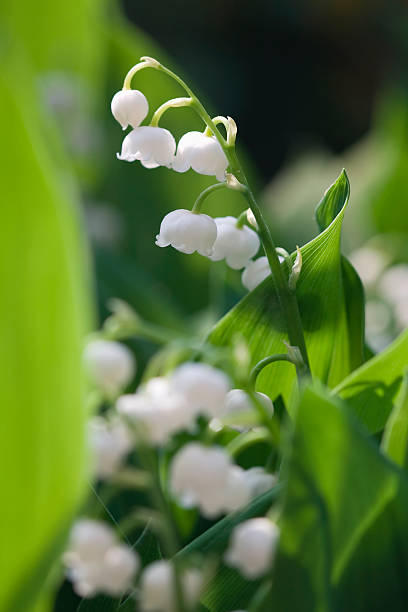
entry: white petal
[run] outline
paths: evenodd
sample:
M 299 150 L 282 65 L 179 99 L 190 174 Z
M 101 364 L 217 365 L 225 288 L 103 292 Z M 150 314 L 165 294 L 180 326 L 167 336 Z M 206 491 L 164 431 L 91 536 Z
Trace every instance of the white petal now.
M 111 110 L 114 117 L 121 125 L 123 129 L 126 129 L 129 124 L 134 128 L 138 127 L 148 114 L 148 103 L 146 98 L 143 93 L 137 90 L 121 90 L 114 95 L 111 104 Z

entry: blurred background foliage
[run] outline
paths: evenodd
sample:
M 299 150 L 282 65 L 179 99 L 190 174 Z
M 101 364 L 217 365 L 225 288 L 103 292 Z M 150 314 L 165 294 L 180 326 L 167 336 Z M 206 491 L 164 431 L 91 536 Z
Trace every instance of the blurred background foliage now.
M 107 314 L 107 299 L 113 296 L 125 299 L 144 317 L 178 330 L 206 329 L 244 294 L 238 273 L 196 255 L 188 257 L 173 250 L 154 247 L 154 238 L 164 214 L 175 208 L 188 208 L 210 179 L 193 173 L 175 174 L 162 167 L 153 171 L 115 159 L 124 135 L 110 114 L 110 98 L 121 87 L 125 72 L 143 55 L 153 55 L 186 77 L 215 114 L 232 115 L 238 122 L 240 147 L 256 190 L 261 194 L 275 237 L 281 246 L 291 249 L 316 235 L 313 209 L 327 187 L 345 166 L 351 181 L 351 203 L 344 223 L 344 247 L 366 283 L 368 337 L 375 349 L 383 347 L 408 321 L 408 238 L 408 72 L 408 8 L 404 0 L 351 1 L 269 0 L 208 0 L 144 3 L 131 1 L 79 0 L 69 4 L 40 0 L 35 3 L 4 0 L 0 7 L 1 78 L 11 89 L 23 119 L 20 126 L 4 101 L 2 117 L 8 136 L 3 142 L 2 183 L 27 185 L 25 205 L 29 211 L 41 210 L 44 194 L 29 184 L 39 166 L 58 187 L 52 198 L 82 219 L 76 222 L 77 233 L 85 229 L 91 239 L 95 285 L 101 321 Z M 164 101 L 181 93 L 178 87 L 164 76 L 147 70 L 139 74 L 133 84 L 144 91 L 150 101 L 150 114 Z M 208 200 L 208 213 L 218 216 L 240 212 L 244 205 L 238 194 L 221 192 Z M 177 135 L 200 126 L 188 109 L 169 111 L 163 124 Z M 35 161 L 27 171 L 20 161 L 26 152 L 18 131 L 28 133 Z M 133 342 L 141 365 L 153 353 L 153 347 L 144 341 Z M 78 247 L 76 268 L 86 276 L 89 260 Z M 21 211 L 21 249 L 27 248 L 23 231 L 25 212 Z M 11 187 L 5 194 L 9 206 L 14 195 Z

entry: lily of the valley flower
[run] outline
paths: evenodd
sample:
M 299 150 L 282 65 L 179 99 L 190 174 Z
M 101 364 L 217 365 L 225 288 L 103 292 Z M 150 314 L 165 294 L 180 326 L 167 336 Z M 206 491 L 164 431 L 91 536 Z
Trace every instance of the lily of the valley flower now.
M 89 342 L 84 351 L 84 361 L 86 369 L 94 383 L 102 390 L 108 393 L 114 393 L 119 391 L 129 383 L 135 372 L 136 364 L 132 353 L 124 344 L 114 341 L 98 339 Z
M 140 565 L 139 557 L 131 548 L 119 542 L 113 530 L 102 522 L 91 520 L 80 520 L 74 526 L 70 535 L 69 547 L 63 558 L 67 571 L 68 576 L 73 583 L 74 589 L 79 596 L 86 597 L 92 597 L 99 592 L 116 597 L 121 595 L 130 588 L 132 580 Z
M 251 483 L 246 479 L 244 470 L 238 466 L 233 465 L 226 451 L 220 447 L 208 447 L 196 442 L 191 442 L 182 447 L 174 457 L 170 469 L 170 487 L 174 496 L 179 499 L 182 505 L 189 508 L 196 506 L 201 510 L 202 515 L 208 518 L 213 518 L 221 513 L 235 510 L 249 502 L 251 495 Z
M 217 139 L 213 136 L 207 136 L 203 133 L 196 131 L 192 131 L 183 135 L 178 144 L 176 157 L 172 165 L 173 169 L 178 172 L 185 172 L 190 168 L 200 174 L 215 176 L 220 181 L 225 181 L 225 173 L 228 166 L 228 161 Z
M 257 233 L 245 225 L 241 227 L 237 227 L 237 218 L 230 216 L 225 217 L 219 217 L 214 219 L 217 226 L 217 238 L 214 244 L 214 248 L 213 253 L 210 258 L 213 261 L 219 261 L 225 258 L 227 265 L 233 269 L 240 269 L 246 266 L 251 258 L 254 257 L 259 249 L 260 241 Z
M 190 254 L 196 251 L 202 255 L 209 256 L 213 253 L 213 246 L 217 236 L 217 227 L 213 219 L 207 215 L 194 213 L 191 211 L 183 209 L 178 209 L 167 214 L 162 221 L 160 228 L 160 232 L 156 237 L 156 245 L 161 247 L 172 246 L 183 253 Z
M 88 424 L 88 437 L 95 464 L 95 474 L 100 478 L 106 478 L 112 475 L 119 467 L 126 456 L 132 448 L 132 441 L 130 433 L 124 424 L 119 420 L 113 420 L 110 422 L 102 417 L 92 417 Z
M 124 130 L 130 125 L 134 128 L 138 127 L 148 114 L 148 108 L 149 108 L 147 100 L 143 93 L 137 90 L 131 89 L 118 91 L 114 96 L 111 103 L 111 110 L 114 117 L 120 124 Z
M 141 599 L 140 604 L 142 612 L 174 612 L 177 608 L 176 592 L 174 586 L 174 569 L 170 561 L 160 560 L 149 564 L 144 570 L 141 579 Z M 183 571 L 180 577 L 180 584 L 183 594 L 183 598 L 190 609 L 197 602 L 202 586 L 202 576 L 198 570 L 188 568 Z
M 280 533 L 278 526 L 267 518 L 254 518 L 243 522 L 236 527 L 233 532 L 230 545 L 224 558 L 228 564 L 235 567 L 248 579 L 254 579 L 259 577 L 266 573 L 272 565 L 276 551 Z
M 182 394 L 193 409 L 196 414 L 201 414 L 210 418 L 219 416 L 222 412 L 230 386 L 230 381 L 227 375 L 223 372 L 207 364 L 201 363 L 185 363 L 174 370 L 171 380 L 174 387 Z
M 266 256 L 263 256 L 255 260 L 250 261 L 243 271 L 241 279 L 243 284 L 245 288 L 251 291 L 257 286 L 266 278 L 271 274 L 271 270 Z
M 166 129 L 158 127 L 146 126 L 141 126 L 134 129 L 125 137 L 122 146 L 121 153 L 117 155 L 118 159 L 132 162 L 138 159 L 145 168 L 155 168 L 159 166 L 165 166 L 170 167 L 174 159 L 176 144 L 173 135 Z

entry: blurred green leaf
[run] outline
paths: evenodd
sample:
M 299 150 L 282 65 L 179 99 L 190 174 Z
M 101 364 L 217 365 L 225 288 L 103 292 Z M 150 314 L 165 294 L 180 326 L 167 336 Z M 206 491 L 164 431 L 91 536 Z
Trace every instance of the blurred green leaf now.
M 387 421 L 383 435 L 381 447 L 384 453 L 388 455 L 391 459 L 401 467 L 406 465 L 408 445 L 408 375 L 405 370 L 403 385 L 398 399 Z
M 289 455 L 285 469 L 287 483 L 280 522 L 281 530 L 281 543 L 274 573 L 272 595 L 263 610 L 302 610 L 325 611 L 349 609 L 357 610 L 350 601 L 350 607 L 337 608 L 334 592 L 353 554 L 364 535 L 396 495 L 399 484 L 399 474 L 365 434 L 345 404 L 334 398 L 320 386 L 310 386 L 303 391 L 296 415 L 294 431 L 291 437 Z
M 347 178 L 344 171 L 326 193 L 325 198 L 319 206 L 320 214 L 325 223 L 329 223 L 330 215 L 339 210 L 341 198 L 345 198 L 339 213 L 320 235 L 302 247 L 303 265 L 297 288 L 297 294 L 312 373 L 329 386 L 337 385 L 351 370 L 362 362 L 363 346 L 363 294 L 360 281 L 350 264 L 343 264 L 340 252 L 340 236 L 343 217 L 348 201 Z M 238 332 L 246 339 L 251 355 L 252 366 L 268 355 L 282 352 L 283 342 L 287 336 L 272 278 L 268 278 L 237 305 L 215 326 L 210 335 L 210 341 L 217 345 L 229 344 Z M 281 361 L 264 369 L 258 377 L 258 388 L 272 397 L 282 394 L 288 404 L 295 380 L 294 367 Z
M 37 108 L 28 65 L 10 54 L 4 54 L 0 73 L 0 110 L 3 121 L 0 159 L 2 194 L 0 256 L 0 317 L 2 329 L 0 361 L 3 420 L 0 430 L 0 464 L 3 499 L 0 522 L 0 539 L 2 543 L 0 609 L 27 612 L 34 608 L 39 591 L 45 589 L 45 578 L 56 555 L 60 551 L 66 530 L 84 489 L 84 412 L 81 357 L 83 337 L 89 317 L 88 284 L 85 284 L 88 259 L 79 235 L 75 188 L 59 157 L 43 137 L 49 132 Z
M 336 387 L 332 392 L 347 400 L 349 405 L 354 409 L 359 419 L 373 434 L 383 429 L 392 409 L 401 386 L 402 378 L 408 363 L 408 330 L 406 330 L 388 347 L 381 353 L 375 356 L 353 372 Z

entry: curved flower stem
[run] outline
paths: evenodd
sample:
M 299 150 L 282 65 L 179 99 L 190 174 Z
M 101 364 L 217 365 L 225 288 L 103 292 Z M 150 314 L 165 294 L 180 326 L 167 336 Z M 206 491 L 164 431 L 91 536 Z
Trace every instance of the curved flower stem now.
M 221 188 L 228 188 L 228 185 L 225 183 L 217 183 L 210 186 L 203 190 L 197 198 L 191 211 L 198 214 L 201 212 L 201 207 L 204 201 L 212 192 L 217 190 Z
M 255 386 L 257 378 L 262 369 L 272 363 L 280 361 L 286 361 L 295 365 L 295 364 L 292 360 L 288 354 L 284 353 L 282 354 L 275 354 L 267 357 L 258 362 L 251 371 L 249 379 L 249 385 L 250 389 L 255 390 Z
M 243 186 L 242 192 L 245 196 L 257 222 L 261 241 L 270 266 L 282 313 L 285 320 L 290 344 L 299 347 L 304 363 L 304 368 L 295 367 L 299 378 L 310 371 L 309 362 L 298 305 L 295 292 L 290 290 L 287 279 L 281 267 L 275 245 L 269 228 L 264 218 L 261 210 L 252 192 L 235 150 L 235 145 L 226 141 L 201 102 L 187 84 L 175 73 L 152 58 L 141 58 L 141 63 L 133 67 L 125 77 L 124 88 L 129 88 L 133 75 L 143 67 L 151 67 L 165 73 L 178 83 L 187 93 L 191 100 L 190 106 L 194 109 L 218 141 L 224 152 L 229 163 L 229 170 Z

